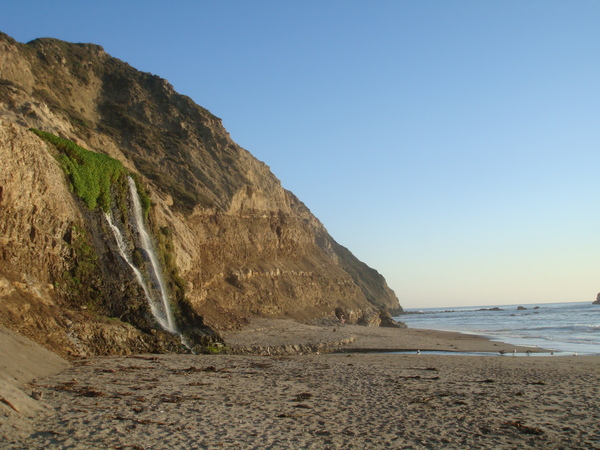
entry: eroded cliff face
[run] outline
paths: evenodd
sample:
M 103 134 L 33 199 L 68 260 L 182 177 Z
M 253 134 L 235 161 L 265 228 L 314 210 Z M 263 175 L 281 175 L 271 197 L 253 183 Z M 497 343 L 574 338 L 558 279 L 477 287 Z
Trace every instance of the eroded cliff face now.
M 90 150 L 110 155 L 142 179 L 154 203 L 149 219 L 160 247 L 173 301 L 179 306 L 183 328 L 189 329 L 208 326 L 216 331 L 241 324 L 248 315 L 287 317 L 305 320 L 344 314 L 350 321 L 378 325 L 380 310 L 401 310 L 397 299 L 381 275 L 361 262 L 331 238 L 323 226 L 293 194 L 285 190 L 269 168 L 231 140 L 220 120 L 188 98 L 175 92 L 166 80 L 137 70 L 107 54 L 99 46 L 44 39 L 21 45 L 5 35 L 0 35 L 0 302 L 1 322 L 38 340 L 49 342 L 72 354 L 172 350 L 177 346 L 153 326 L 138 292 L 121 263 L 99 212 L 89 211 L 73 193 L 51 147 L 28 130 L 31 126 L 66 138 Z M 78 287 L 72 277 L 88 277 Z M 85 308 L 92 302 L 95 312 Z

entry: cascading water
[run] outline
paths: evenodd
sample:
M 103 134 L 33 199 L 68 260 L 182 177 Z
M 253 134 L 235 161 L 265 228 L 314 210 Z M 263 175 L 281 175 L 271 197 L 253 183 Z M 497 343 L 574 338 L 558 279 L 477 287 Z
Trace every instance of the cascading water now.
M 157 286 L 162 305 L 161 312 L 165 315 L 160 318 L 167 322 L 164 328 L 168 331 L 179 334 L 174 323 L 165 284 L 161 273 L 160 266 L 155 250 L 150 237 L 146 229 L 143 217 L 142 209 L 134 180 L 130 177 L 128 177 L 131 198 L 133 205 L 133 210 L 135 222 L 135 228 L 139 235 L 142 248 L 148 257 L 150 264 L 150 273 L 153 281 Z
M 118 246 L 119 252 L 122 257 L 132 270 L 134 272 L 137 282 L 142 288 L 153 315 L 161 327 L 166 330 L 170 331 L 168 321 L 166 315 L 162 313 L 162 312 L 154 299 L 140 270 L 133 264 L 123 237 L 120 230 L 113 222 L 110 214 L 105 213 L 105 217 L 112 231 Z
M 181 336 L 183 343 L 183 338 L 175 325 L 170 307 L 167 293 L 154 247 L 145 226 L 143 218 L 141 206 L 135 183 L 131 177 L 129 177 L 129 188 L 133 206 L 134 228 L 138 234 L 142 249 L 150 266 L 148 271 L 151 285 L 147 282 L 139 269 L 134 264 L 121 230 L 114 223 L 110 214 L 105 213 L 106 219 L 114 235 L 120 254 L 133 271 L 137 281 L 143 290 L 153 315 L 161 327 L 167 331 Z

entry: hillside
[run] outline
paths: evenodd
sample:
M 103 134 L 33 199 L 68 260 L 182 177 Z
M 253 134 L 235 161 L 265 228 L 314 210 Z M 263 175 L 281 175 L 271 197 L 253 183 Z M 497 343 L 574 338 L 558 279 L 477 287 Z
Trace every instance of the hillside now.
M 23 45 L 0 32 L 0 323 L 29 337 L 62 355 L 115 354 L 137 351 L 182 351 L 178 336 L 157 324 L 156 315 L 134 273 L 138 269 L 151 279 L 150 263 L 132 219 L 133 208 L 127 189 L 127 176 L 134 177 L 140 197 L 149 199 L 145 220 L 152 235 L 177 329 L 194 343 L 204 345 L 219 339 L 219 331 L 237 327 L 251 316 L 290 318 L 305 321 L 344 315 L 349 322 L 377 326 L 388 311 L 401 311 L 398 299 L 380 274 L 354 257 L 350 251 L 337 243 L 303 203 L 283 187 L 267 166 L 231 140 L 220 119 L 178 92 L 163 78 L 136 70 L 93 44 L 72 44 L 53 39 L 38 39 Z M 83 154 L 102 165 L 122 167 L 109 176 L 95 173 L 79 182 L 68 164 L 85 165 Z M 109 190 L 100 192 L 92 203 L 81 191 L 101 187 L 110 177 Z M 124 251 L 114 230 L 118 228 L 125 239 Z

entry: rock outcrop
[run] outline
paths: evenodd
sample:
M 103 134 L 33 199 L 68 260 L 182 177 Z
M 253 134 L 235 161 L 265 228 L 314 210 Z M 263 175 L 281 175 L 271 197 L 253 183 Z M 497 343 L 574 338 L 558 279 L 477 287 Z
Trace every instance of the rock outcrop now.
M 596 299 L 592 304 L 596 304 L 600 305 L 600 294 L 599 292 Z
M 184 95 L 179 95 L 165 79 L 139 71 L 105 53 L 101 47 L 89 44 L 72 44 L 52 39 L 39 39 L 23 45 L 0 32 L 0 323 L 66 355 L 125 353 L 133 351 L 177 351 L 180 347 L 178 340 L 152 323 L 143 296 L 118 254 L 99 209 L 91 210 L 69 189 L 69 181 L 56 158 L 56 149 L 28 130 L 33 127 L 71 141 L 87 149 L 114 157 L 139 178 L 151 197 L 152 207 L 148 218 L 161 253 L 163 267 L 181 330 L 200 339 L 218 339 L 218 331 L 238 326 L 249 316 L 285 317 L 303 320 L 334 316 L 337 307 L 343 309 L 349 322 L 377 325 L 387 316 L 379 311 L 402 311 L 397 298 L 378 272 L 356 259 L 349 250 L 338 244 L 298 198 L 284 188 L 266 165 L 232 141 L 219 119 Z

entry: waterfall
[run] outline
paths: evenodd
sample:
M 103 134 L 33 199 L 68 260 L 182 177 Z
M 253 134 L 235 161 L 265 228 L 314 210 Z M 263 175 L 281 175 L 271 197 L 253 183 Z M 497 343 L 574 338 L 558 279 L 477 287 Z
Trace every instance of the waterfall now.
M 131 177 L 129 177 L 129 187 L 133 206 L 134 230 L 138 233 L 142 249 L 149 264 L 149 273 L 150 283 L 147 282 L 139 269 L 134 264 L 122 233 L 118 226 L 114 224 L 111 216 L 108 212 L 104 214 L 115 238 L 121 256 L 130 267 L 134 273 L 137 281 L 143 290 L 153 315 L 161 327 L 167 331 L 181 336 L 181 333 L 178 331 L 173 319 L 168 297 L 157 256 L 149 234 L 146 229 L 144 221 L 140 202 L 135 183 Z
M 142 246 L 150 262 L 150 273 L 153 280 L 157 287 L 160 294 L 160 298 L 162 305 L 161 311 L 165 314 L 162 318 L 166 321 L 166 325 L 165 329 L 174 333 L 178 333 L 174 323 L 168 297 L 159 262 L 149 234 L 146 229 L 141 206 L 135 183 L 131 177 L 128 177 L 131 199 L 132 199 L 134 216 L 136 229 L 139 235 Z
M 135 274 L 137 282 L 142 288 L 149 305 L 152 313 L 163 329 L 168 329 L 168 322 L 164 314 L 160 311 L 153 298 L 140 270 L 134 265 L 129 254 L 120 230 L 113 222 L 111 217 L 112 216 L 105 212 L 105 217 L 114 235 L 120 254 Z

